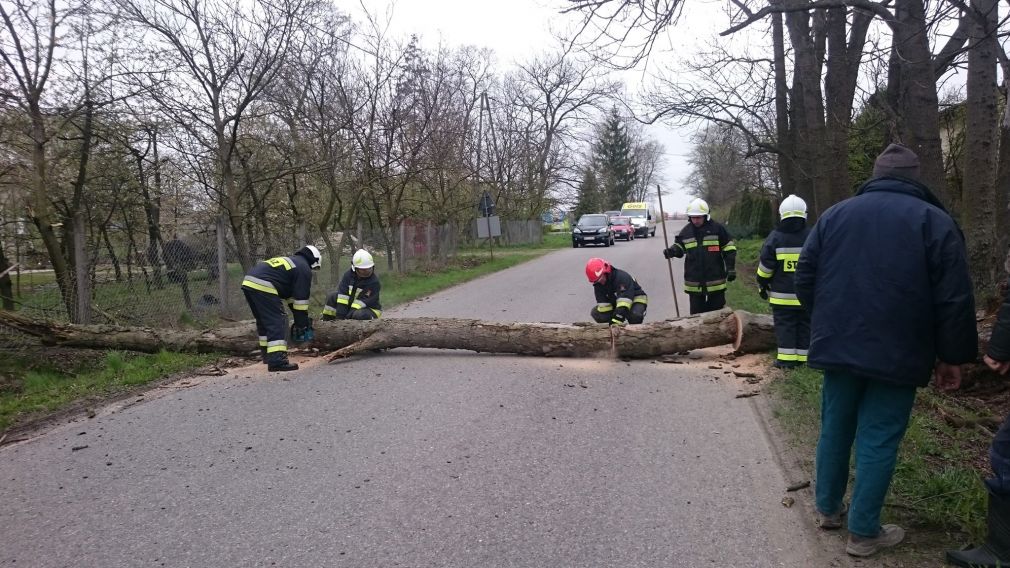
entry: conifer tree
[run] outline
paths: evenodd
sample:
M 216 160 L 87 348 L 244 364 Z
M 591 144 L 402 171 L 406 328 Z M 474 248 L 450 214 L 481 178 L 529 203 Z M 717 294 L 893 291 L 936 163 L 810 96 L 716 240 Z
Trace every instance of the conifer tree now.
M 629 201 L 638 183 L 638 165 L 633 150 L 634 142 L 623 119 L 619 115 L 616 106 L 612 108 L 607 118 L 598 131 L 598 138 L 593 149 L 593 158 L 602 195 L 602 208 L 607 209 L 620 209 L 622 204 Z

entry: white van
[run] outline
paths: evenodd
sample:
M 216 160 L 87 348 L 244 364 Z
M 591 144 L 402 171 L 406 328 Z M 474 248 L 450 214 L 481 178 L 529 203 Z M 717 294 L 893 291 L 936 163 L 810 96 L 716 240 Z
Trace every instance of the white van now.
M 657 215 L 647 203 L 643 202 L 629 202 L 623 204 L 620 215 L 630 217 L 635 230 L 635 237 L 644 237 L 655 236 L 656 229 Z

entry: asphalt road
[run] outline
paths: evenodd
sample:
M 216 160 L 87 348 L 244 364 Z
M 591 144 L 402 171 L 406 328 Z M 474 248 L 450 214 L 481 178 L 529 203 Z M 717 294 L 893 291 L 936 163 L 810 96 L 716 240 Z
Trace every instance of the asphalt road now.
M 401 349 L 330 364 L 315 361 L 296 373 L 267 375 L 257 368 L 152 392 L 139 403 L 116 407 L 0 451 L 0 565 L 35 567 L 442 566 L 462 567 L 815 566 L 823 561 L 802 508 L 780 505 L 787 482 L 749 399 L 734 399 L 736 389 L 702 365 L 666 365 L 650 361 L 574 360 Z M 430 315 L 521 321 L 585 321 L 595 300 L 582 270 L 586 259 L 597 254 L 634 274 L 651 298 L 647 321 L 675 315 L 660 234 L 655 238 L 598 249 L 567 249 L 389 312 L 387 317 Z

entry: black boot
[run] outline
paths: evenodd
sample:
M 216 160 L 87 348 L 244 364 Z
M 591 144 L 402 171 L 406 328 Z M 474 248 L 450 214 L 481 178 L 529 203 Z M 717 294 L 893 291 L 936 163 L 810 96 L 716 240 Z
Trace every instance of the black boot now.
M 986 542 L 978 547 L 956 551 L 946 550 L 946 559 L 948 563 L 967 568 L 987 568 L 1010 567 L 1010 496 L 1000 496 L 990 492 L 988 502 L 987 523 L 988 533 Z
M 283 351 L 268 354 L 268 371 L 273 372 L 293 371 L 298 369 L 299 366 L 288 361 L 287 353 Z
M 269 363 L 269 360 L 267 351 L 267 347 L 263 346 L 265 347 L 260 347 L 261 357 L 261 361 L 264 363 Z

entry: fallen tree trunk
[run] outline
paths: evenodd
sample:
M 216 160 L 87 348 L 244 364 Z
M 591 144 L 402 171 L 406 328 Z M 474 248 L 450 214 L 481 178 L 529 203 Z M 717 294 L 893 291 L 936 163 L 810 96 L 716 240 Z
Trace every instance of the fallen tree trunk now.
M 600 324 L 514 323 L 448 318 L 392 318 L 369 321 L 320 322 L 316 327 L 316 339 L 310 346 L 325 351 L 334 351 L 334 359 L 374 349 L 408 347 L 470 350 L 480 352 L 522 354 L 555 357 L 615 356 L 625 358 L 646 358 L 729 344 L 741 352 L 758 352 L 774 348 L 775 342 L 770 317 L 726 310 L 671 320 L 614 328 Z M 0 312 L 0 324 L 40 338 L 47 345 L 101 349 L 116 349 L 152 352 L 163 350 L 187 352 L 248 354 L 256 349 L 257 335 L 251 322 L 203 331 L 136 328 L 102 325 L 86 326 L 37 321 L 12 312 Z

